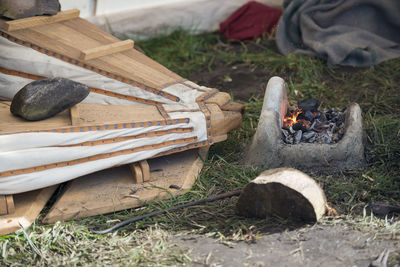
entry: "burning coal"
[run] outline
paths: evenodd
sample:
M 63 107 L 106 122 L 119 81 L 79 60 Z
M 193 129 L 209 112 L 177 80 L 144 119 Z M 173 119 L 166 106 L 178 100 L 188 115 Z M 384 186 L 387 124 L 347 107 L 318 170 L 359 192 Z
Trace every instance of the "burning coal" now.
M 287 112 L 282 124 L 282 133 L 284 142 L 288 144 L 297 144 L 301 142 L 314 143 L 337 143 L 342 137 L 344 133 L 344 113 L 332 108 L 322 111 L 318 111 L 319 104 L 319 100 L 310 98 L 298 102 L 298 108 Z

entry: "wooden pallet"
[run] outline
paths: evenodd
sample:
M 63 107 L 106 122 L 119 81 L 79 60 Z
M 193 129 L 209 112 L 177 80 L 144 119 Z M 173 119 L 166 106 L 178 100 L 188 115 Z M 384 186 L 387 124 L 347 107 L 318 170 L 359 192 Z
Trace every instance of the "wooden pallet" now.
M 175 83 L 185 82 L 186 80 L 133 48 L 134 44 L 132 40 L 121 41 L 113 36 L 85 20 L 80 18 L 78 10 L 62 11 L 53 16 L 40 16 L 16 20 L 0 20 L 0 35 L 11 41 L 48 55 L 122 82 L 134 85 L 145 90 L 154 91 L 159 95 L 166 97 L 166 93 L 161 89 Z M 191 150 L 134 164 L 101 171 L 68 182 L 64 190 L 43 221 L 48 222 L 85 217 L 140 206 L 151 200 L 167 198 L 171 195 L 181 194 L 191 187 L 203 164 L 200 154 L 204 157 L 208 150 L 208 146 L 200 149 Z M 27 122 L 11 115 L 9 111 L 9 103 L 0 101 L 0 134 L 14 133 L 26 130 L 41 130 L 61 127 L 125 122 L 162 120 L 166 117 L 157 106 L 138 106 L 131 108 L 123 106 L 79 105 L 50 119 L 38 122 Z M 10 196 L 0 196 L 0 235 L 10 233 L 20 228 L 30 226 L 57 187 L 53 187 Z M 240 125 L 243 105 L 231 101 L 229 94 L 213 90 L 204 90 L 203 94 L 195 100 L 205 103 L 211 114 L 213 141 L 218 142 L 226 139 L 226 133 Z M 12 70 L 0 69 L 3 73 L 34 79 L 45 78 Z M 172 95 L 171 100 L 180 100 Z M 99 111 L 104 110 L 103 115 L 99 116 Z
M 105 170 L 84 176 L 69 182 L 65 190 L 52 207 L 43 220 L 46 223 L 53 223 L 57 221 L 63 221 L 119 211 L 125 209 L 139 207 L 151 201 L 166 199 L 171 197 L 185 193 L 192 187 L 203 165 L 203 157 L 207 154 L 208 148 L 200 148 L 202 149 L 191 150 L 183 152 L 149 160 L 148 163 L 150 167 L 149 180 L 145 182 L 135 183 L 135 176 L 127 165 Z

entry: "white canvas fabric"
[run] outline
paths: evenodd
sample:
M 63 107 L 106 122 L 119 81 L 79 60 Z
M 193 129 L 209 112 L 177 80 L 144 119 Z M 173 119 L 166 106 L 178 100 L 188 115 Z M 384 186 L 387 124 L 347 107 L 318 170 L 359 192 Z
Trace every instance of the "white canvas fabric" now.
M 101 159 L 83 163 L 24 174 L 14 175 L 0 178 L 0 194 L 12 194 L 24 192 L 41 188 L 67 181 L 80 176 L 114 166 L 135 162 L 151 157 L 161 152 L 168 151 L 173 148 L 184 147 L 189 144 L 207 141 L 206 117 L 201 111 L 192 111 L 186 112 L 181 110 L 186 110 L 200 109 L 197 103 L 186 105 L 176 104 L 163 106 L 168 111 L 172 121 L 177 119 L 190 118 L 189 122 L 169 125 L 164 125 L 127 129 L 105 130 L 82 132 L 67 132 L 63 133 L 45 132 L 32 132 L 0 135 L 0 172 L 5 172 L 70 161 L 87 157 L 138 148 L 148 145 L 156 145 L 167 141 L 180 140 L 186 138 L 197 137 L 194 141 L 131 153 L 126 155 L 115 156 L 105 159 Z M 169 130 L 177 128 L 193 128 L 193 132 L 169 133 L 164 135 L 141 138 L 107 144 L 103 144 L 91 146 L 69 146 L 90 141 L 96 141 L 125 136 L 131 136 L 163 130 Z
M 28 132 L 0 135 L 0 195 L 21 193 L 57 184 L 94 172 L 115 166 L 140 161 L 175 148 L 184 149 L 189 145 L 206 144 L 208 136 L 205 116 L 195 99 L 209 89 L 188 81 L 171 85 L 161 90 L 179 97 L 179 102 L 172 101 L 160 96 L 71 64 L 9 41 L 4 38 L 0 37 L 0 67 L 40 76 L 49 77 L 61 77 L 80 82 L 92 87 L 122 94 L 160 102 L 172 121 L 179 119 L 189 118 L 188 122 L 121 129 L 93 130 L 84 132 Z M 11 100 L 18 90 L 33 80 L 0 72 L 0 100 Z M 169 133 L 149 137 L 126 140 L 103 144 L 73 146 L 85 142 L 100 141 L 112 138 L 135 136 L 141 134 L 176 129 L 178 128 L 194 128 L 189 132 Z M 147 105 L 136 102 L 91 92 L 82 103 L 124 105 Z M 104 155 L 115 153 L 107 158 L 86 160 L 66 166 L 60 163 L 79 160 L 98 155 Z M 142 147 L 155 144 L 155 148 L 120 155 L 116 153 Z M 29 169 L 42 167 L 57 163 L 57 167 L 36 170 L 22 173 Z M 177 140 L 181 143 L 173 144 L 168 143 L 160 147 L 160 143 Z M 184 138 L 194 138 L 196 140 L 182 141 Z M 1 173 L 8 173 L 2 177 Z M 15 170 L 20 172 L 14 175 Z
M 84 84 L 90 87 L 101 89 L 131 96 L 157 101 L 163 103 L 176 103 L 176 102 L 163 97 L 143 90 L 137 87 L 109 78 L 97 73 L 44 54 L 27 47 L 12 42 L 4 38 L 0 37 L 0 66 L 7 69 L 16 70 L 34 75 L 43 76 L 48 78 L 57 77 L 67 78 Z M 10 99 L 25 85 L 33 80 L 13 76 L 0 73 L 0 99 Z M 204 92 L 195 90 L 181 83 L 177 83 L 169 86 L 163 90 L 181 98 L 179 103 L 188 103 L 195 102 L 196 98 Z M 92 92 L 91 95 L 85 99 L 83 103 L 112 104 L 116 104 L 114 99 L 100 95 Z M 141 105 L 137 102 L 129 101 L 124 100 L 116 103 L 120 104 Z M 196 87 L 200 87 L 194 84 Z

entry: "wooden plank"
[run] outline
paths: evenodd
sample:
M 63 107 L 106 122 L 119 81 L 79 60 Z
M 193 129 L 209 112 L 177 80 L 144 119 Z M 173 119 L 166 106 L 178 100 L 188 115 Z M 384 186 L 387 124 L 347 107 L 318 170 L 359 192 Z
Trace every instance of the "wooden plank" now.
M 58 12 L 56 15 L 50 16 L 38 16 L 20 19 L 8 21 L 2 20 L 0 22 L 0 28 L 7 31 L 13 31 L 23 29 L 31 28 L 37 26 L 55 23 L 76 18 L 79 17 L 80 11 L 77 9 L 73 9 L 71 10 Z
M 79 114 L 79 125 L 85 125 L 108 124 L 126 122 L 135 122 L 146 121 L 163 120 L 162 116 L 159 112 L 156 106 L 127 106 L 111 105 L 89 104 L 78 104 Z M 0 135 L 30 130 L 37 130 L 50 129 L 71 126 L 71 111 L 65 111 L 45 120 L 39 121 L 27 121 L 10 113 L 10 101 L 0 101 Z
M 94 47 L 115 43 L 119 41 L 118 39 L 98 28 L 94 25 L 80 18 L 75 19 L 48 25 L 43 25 L 28 29 L 24 29 L 12 32 L 12 36 L 19 38 L 24 41 L 30 42 L 55 52 L 75 59 L 79 59 L 81 52 Z M 183 78 L 133 48 L 126 51 L 104 56 L 100 58 L 96 58 L 89 60 L 81 60 L 90 65 L 108 72 L 117 74 L 136 81 L 148 86 L 159 88 L 166 84 L 171 84 L 184 81 Z
M 143 174 L 139 165 L 135 162 L 136 163 L 128 164 L 128 165 L 132 174 L 134 181 L 134 183 L 138 184 L 142 184 L 143 182 Z
M 0 235 L 9 234 L 20 229 L 22 224 L 23 227 L 29 227 L 39 215 L 41 211 L 44 207 L 56 189 L 58 185 L 37 190 L 28 192 L 14 195 L 15 212 L 11 214 L 0 216 Z
M 150 167 L 147 161 L 148 160 L 143 160 L 139 162 L 140 167 L 142 172 L 143 181 L 145 182 L 150 181 Z
M 82 51 L 80 57 L 80 59 L 84 60 L 88 60 L 108 55 L 128 50 L 133 48 L 134 44 L 133 40 L 123 40 L 125 41 L 121 41 L 114 43 L 106 45 L 100 46 Z
M 151 182 L 145 182 L 142 184 L 136 184 L 132 183 L 132 176 L 129 167 L 126 165 L 115 168 L 102 171 L 84 176 L 69 182 L 65 190 L 52 207 L 42 222 L 49 223 L 53 223 L 60 220 L 62 221 L 108 213 L 130 208 L 138 207 L 143 205 L 150 201 L 165 199 L 170 198 L 170 193 L 174 195 L 182 194 L 192 187 L 203 165 L 203 161 L 199 155 L 199 149 L 197 149 L 148 160 L 152 170 L 151 175 Z M 183 188 L 180 190 L 170 188 L 171 184 Z M 203 155 L 209 148 L 203 148 L 201 150 Z
M 7 205 L 6 196 L 4 195 L 0 195 L 0 215 L 4 215 L 8 214 Z
M 71 106 L 70 111 L 71 125 L 76 126 L 74 125 L 79 125 L 80 123 L 80 122 L 79 105 L 76 105 L 72 107 Z
M 15 211 L 14 200 L 13 195 L 6 195 L 7 210 L 8 214 L 13 214 Z

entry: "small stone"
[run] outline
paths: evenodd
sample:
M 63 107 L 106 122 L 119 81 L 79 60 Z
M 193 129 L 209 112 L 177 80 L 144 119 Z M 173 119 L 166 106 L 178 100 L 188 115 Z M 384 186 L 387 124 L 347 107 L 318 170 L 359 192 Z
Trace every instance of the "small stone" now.
M 31 17 L 41 15 L 53 15 L 57 14 L 60 9 L 60 5 L 58 0 L 0 0 L 0 15 L 12 19 L 17 19 Z
M 319 100 L 314 98 L 308 98 L 310 99 L 305 99 L 298 102 L 298 107 L 302 109 L 303 112 L 307 111 L 316 112 L 318 111 L 318 108 L 320 104 Z
M 12 101 L 10 109 L 12 114 L 23 118 L 30 121 L 42 120 L 53 116 L 69 108 L 82 101 L 90 93 L 90 88 L 85 85 L 68 79 L 60 78 L 53 78 L 49 79 L 45 79 L 32 82 L 23 87 L 22 89 L 17 92 Z

